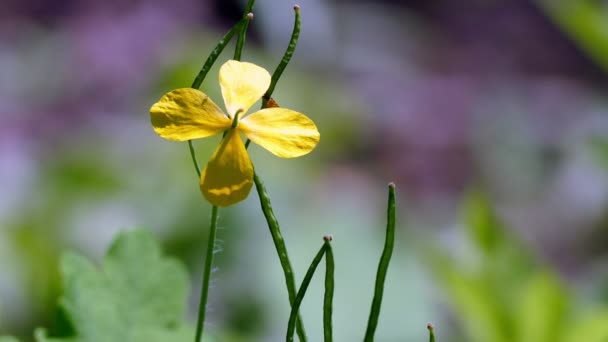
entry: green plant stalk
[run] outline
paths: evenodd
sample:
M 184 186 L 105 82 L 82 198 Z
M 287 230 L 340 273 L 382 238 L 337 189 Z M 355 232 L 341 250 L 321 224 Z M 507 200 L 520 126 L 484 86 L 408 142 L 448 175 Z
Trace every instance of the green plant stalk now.
M 201 172 L 196 156 L 193 145 L 191 140 L 188 140 L 188 145 L 190 153 L 191 158 L 196 172 L 199 178 L 200 178 L 201 174 Z
M 296 297 L 295 277 L 294 276 L 291 263 L 289 259 L 286 246 L 280 228 L 278 221 L 275 216 L 271 205 L 270 199 L 262 181 L 254 171 L 254 181 L 264 215 L 266 219 L 284 274 L 290 304 L 293 308 Z M 303 324 L 299 312 L 296 317 L 296 328 L 300 342 L 304 342 L 308 340 L 307 339 Z
M 194 80 L 190 88 L 199 89 L 202 83 L 206 77 L 209 71 L 221 53 L 230 41 L 236 32 L 243 24 L 249 20 L 247 16 L 235 24 L 220 40 L 216 46 L 212 51 L 206 60 L 203 66 Z M 201 171 L 198 163 L 196 157 L 192 142 L 191 140 L 188 140 L 188 144 L 191 157 L 196 171 L 198 176 L 200 177 Z
M 266 218 L 285 276 L 290 302 L 292 306 L 296 296 L 295 281 L 291 264 L 288 257 L 286 247 L 281 233 L 280 228 L 272 209 L 268 195 L 262 182 L 256 174 L 254 174 L 254 179 L 256 186 L 262 205 L 262 209 Z M 211 67 L 236 32 L 239 31 L 237 42 L 234 55 L 234 60 L 240 60 L 244 44 L 249 21 L 253 18 L 251 14 L 255 0 L 249 0 L 243 18 L 228 32 L 224 36 L 210 55 L 192 85 L 193 88 L 199 88 Z M 290 43 L 281 62 L 273 74 L 271 82 L 272 90 L 266 92 L 270 96 L 283 71 L 291 58 L 293 54 L 299 34 L 300 28 L 299 7 L 295 5 L 294 9 L 296 13 L 296 22 Z M 197 327 L 197 342 L 200 329 L 202 335 L 206 303 L 206 293 L 209 293 L 204 284 L 201 296 L 201 305 L 199 308 L 199 317 Z M 298 336 L 301 342 L 305 342 L 307 339 L 299 312 L 296 317 L 296 323 Z M 198 175 L 201 174 L 191 141 L 188 141 L 191 156 Z M 214 206 L 212 213 L 212 224 L 217 221 L 217 208 Z M 250 142 L 248 139 L 246 144 L 247 148 Z M 263 99 L 263 108 L 266 102 Z M 212 258 L 207 258 L 207 260 L 212 260 Z M 213 249 L 214 241 L 212 246 L 211 250 Z
M 234 60 L 240 61 L 241 59 L 242 52 L 246 38 L 246 34 L 248 27 L 249 22 L 253 17 L 253 6 L 256 0 L 249 0 L 246 7 L 243 18 L 244 21 L 240 30 L 236 45 L 234 56 Z
M 333 252 L 330 241 L 332 240 L 332 236 L 326 236 L 326 242 L 327 248 L 325 254 L 326 267 L 325 282 L 325 288 L 323 312 L 324 342 L 333 342 L 332 331 L 333 298 L 334 292 L 334 267 L 335 269 Z
M 211 68 L 219 56 L 238 30 L 239 35 L 235 51 L 234 60 L 240 60 L 241 52 L 243 48 L 246 33 L 249 21 L 253 18 L 251 14 L 255 0 L 249 0 L 243 18 L 232 27 L 220 40 L 208 57 L 191 86 L 190 88 L 199 89 Z M 210 233 L 208 241 L 207 252 L 203 274 L 203 282 L 201 290 L 201 296 L 198 315 L 195 342 L 199 342 L 202 337 L 206 312 L 206 307 L 208 298 L 209 286 L 217 229 L 218 207 L 212 205 L 212 210 L 210 228 Z M 189 151 L 198 177 L 200 178 L 201 172 L 191 140 L 188 140 Z
M 429 323 L 428 322 L 427 328 L 429 332 L 429 342 L 435 342 L 434 328 L 433 324 Z
M 218 208 L 217 206 L 213 206 L 211 216 L 210 231 L 209 235 L 202 282 L 201 296 L 200 300 L 195 339 L 195 342 L 200 342 L 203 334 L 206 312 L 206 307 L 208 296 L 211 271 L 213 260 L 217 230 Z
M 281 232 L 279 223 L 274 214 L 268 194 L 262 181 L 254 170 L 254 180 L 263 212 L 267 222 L 284 274 L 290 305 L 293 306 L 296 295 L 295 278 L 293 272 L 291 263 L 289 259 L 286 246 Z M 295 50 L 299 36 L 301 23 L 299 10 L 299 6 L 294 5 L 295 16 L 295 20 L 289 44 L 284 54 L 280 63 L 275 70 L 271 78 L 271 84 L 262 99 L 262 109 L 266 107 L 268 100 L 272 94 L 277 83 L 290 60 Z M 296 314 L 296 329 L 300 342 L 306 342 L 307 338 L 302 319 L 299 313 Z M 248 138 L 244 146 L 248 148 L 251 141 Z
M 195 342 L 199 342 L 203 336 L 207 302 L 208 300 L 209 287 L 217 230 L 218 210 L 218 206 L 212 206 L 210 229 L 208 240 L 207 250 L 203 274 L 199 307 L 196 328 Z M 230 29 L 220 40 L 209 56 L 190 87 L 198 90 L 212 66 L 237 31 L 250 20 L 250 16 L 245 16 Z M 191 158 L 196 172 L 200 179 L 201 174 L 201 170 L 197 160 L 192 141 L 188 139 L 188 145 Z
M 288 342 L 293 342 L 293 337 L 299 308 L 318 265 L 326 252 L 328 248 L 329 242 L 327 239 L 314 258 L 302 282 L 292 306 L 288 323 L 288 327 L 287 331 L 286 340 Z
M 245 23 L 249 21 L 248 17 L 244 17 L 231 28 L 220 40 L 216 46 L 212 51 L 205 62 L 192 84 L 190 88 L 199 89 L 207 74 L 219 56 L 230 41 L 236 32 L 241 30 L 241 28 Z
M 387 215 L 387 220 L 386 237 L 383 251 L 380 259 L 376 277 L 375 290 L 371 308 L 366 332 L 364 340 L 366 342 L 373 342 L 380 312 L 385 280 L 394 245 L 395 223 L 395 184 L 390 182 L 389 187 Z
M 300 7 L 297 5 L 294 6 L 295 17 L 294 22 L 294 26 L 290 40 L 287 48 L 279 64 L 273 73 L 271 79 L 271 83 L 265 94 L 263 95 L 261 109 L 267 108 L 267 104 L 270 99 L 278 81 L 291 59 L 296 48 L 299 37 L 301 25 Z M 247 138 L 245 145 L 246 148 L 248 148 L 251 141 Z
M 234 25 L 220 40 L 216 46 L 212 51 L 206 60 L 203 66 L 194 80 L 190 88 L 199 89 L 202 83 L 206 77 L 209 71 L 221 53 L 230 41 L 234 35 L 241 27 L 244 23 L 249 21 L 249 17 L 246 16 Z M 191 140 L 188 140 L 188 144 L 191 157 L 196 171 L 198 176 L 200 177 L 201 171 L 198 163 L 196 157 L 192 142 Z
M 218 206 L 212 206 L 211 220 L 210 225 L 210 231 L 208 239 L 207 253 L 204 266 L 198 315 L 195 338 L 195 342 L 199 342 L 202 337 L 204 329 L 204 324 L 206 313 L 206 309 L 208 297 L 210 277 L 213 259 L 213 252 L 215 243 L 217 228 L 218 210 Z M 188 142 L 191 158 L 196 172 L 199 178 L 200 178 L 201 173 L 194 149 L 190 140 Z
M 273 93 L 277 83 L 292 57 L 296 48 L 300 33 L 301 25 L 300 7 L 296 4 L 294 7 L 295 16 L 294 21 L 294 25 L 291 36 L 290 41 L 281 61 L 273 73 L 271 80 L 271 84 L 262 98 L 262 108 L 265 108 Z

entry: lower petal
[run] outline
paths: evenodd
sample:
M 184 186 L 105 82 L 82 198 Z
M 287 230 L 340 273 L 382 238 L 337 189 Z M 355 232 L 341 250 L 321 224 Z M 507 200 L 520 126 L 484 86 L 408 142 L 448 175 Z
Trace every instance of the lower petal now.
M 200 186 L 202 192 L 204 196 L 211 204 L 222 207 L 226 207 L 244 200 L 248 195 L 252 187 L 253 181 L 253 168 L 247 152 L 239 133 L 232 128 L 224 138 L 221 144 L 216 150 L 201 175 Z

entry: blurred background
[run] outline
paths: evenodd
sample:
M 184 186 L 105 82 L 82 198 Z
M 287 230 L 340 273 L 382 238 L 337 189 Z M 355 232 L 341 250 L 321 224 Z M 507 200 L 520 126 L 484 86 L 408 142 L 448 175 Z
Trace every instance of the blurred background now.
M 297 51 L 274 95 L 280 105 L 308 114 L 317 124 L 323 139 L 311 155 L 291 160 L 280 159 L 252 144 L 251 157 L 270 194 L 286 240 L 299 283 L 326 233 L 332 233 L 337 267 L 334 324 L 336 341 L 358 341 L 364 335 L 376 269 L 384 239 L 387 182 L 397 183 L 398 209 L 397 244 L 389 270 L 377 341 L 426 341 L 426 322 L 436 324 L 438 341 L 510 342 L 605 341 L 608 336 L 608 2 L 594 0 L 342 1 L 301 0 L 302 32 Z M 216 42 L 241 16 L 245 0 L 137 0 L 81 1 L 7 0 L 0 14 L 0 115 L 0 334 L 12 334 L 30 342 L 34 326 L 53 327 L 61 284 L 56 263 L 62 250 L 73 249 L 99 261 L 116 231 L 144 226 L 162 240 L 167 253 L 184 261 L 193 276 L 188 317 L 194 322 L 211 208 L 201 197 L 186 145 L 166 141 L 152 133 L 147 109 L 166 91 L 189 86 Z M 213 276 L 207 327 L 219 341 L 282 341 L 289 310 L 281 269 L 254 190 L 248 200 L 220 212 L 220 247 Z M 281 57 L 293 27 L 293 2 L 257 0 L 243 58 L 273 71 Z M 322 265 L 303 304 L 302 312 L 311 342 L 322 340 Z M 229 45 L 201 88 L 220 104 L 217 67 L 233 55 Z M 201 163 L 209 159 L 219 137 L 194 142 Z

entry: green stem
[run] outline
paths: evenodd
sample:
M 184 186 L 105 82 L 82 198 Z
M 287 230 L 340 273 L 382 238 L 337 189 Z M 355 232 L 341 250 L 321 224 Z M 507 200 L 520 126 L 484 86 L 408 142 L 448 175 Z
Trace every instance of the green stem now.
M 266 107 L 267 103 L 271 97 L 276 85 L 282 74 L 285 69 L 290 61 L 296 48 L 300 33 L 301 24 L 300 7 L 295 4 L 294 9 L 295 14 L 294 25 L 290 41 L 281 61 L 273 73 L 270 86 L 264 95 L 262 99 L 262 108 Z
M 203 273 L 201 293 L 197 323 L 195 342 L 200 342 L 203 334 L 204 326 L 210 279 L 214 253 L 217 229 L 218 211 L 218 206 L 213 206 L 212 210 L 210 227 L 210 231 L 208 239 L 207 251 Z
M 236 32 L 240 30 L 243 25 L 248 22 L 248 18 L 243 18 L 232 27 L 220 40 L 216 46 L 212 51 L 201 69 L 192 84 L 191 88 L 199 89 L 201 85 L 207 74 L 221 53 L 230 41 Z
M 300 7 L 295 4 L 294 9 L 295 14 L 294 25 L 290 41 L 286 50 L 279 64 L 273 73 L 271 79 L 271 83 L 265 94 L 263 95 L 261 109 L 267 108 L 267 104 L 270 99 L 278 81 L 291 59 L 296 48 L 299 37 L 301 25 Z M 249 147 L 250 141 L 248 138 L 245 144 L 246 148 Z
M 326 265 L 325 284 L 325 288 L 323 312 L 324 342 L 333 342 L 332 331 L 333 296 L 334 292 L 334 262 L 333 251 L 330 242 L 334 238 L 330 235 L 326 235 L 325 239 L 327 247 L 325 254 Z
M 296 296 L 295 280 L 291 264 L 288 255 L 286 246 L 280 228 L 278 221 L 275 216 L 271 204 L 270 199 L 262 181 L 254 171 L 254 180 L 263 212 L 265 217 L 281 264 L 283 270 L 290 303 L 292 307 L 293 307 Z M 301 342 L 305 342 L 307 339 L 304 327 L 300 316 L 298 312 L 296 321 L 296 325 L 298 336 Z
M 433 324 L 429 323 L 427 324 L 427 328 L 429 332 L 429 342 L 435 342 L 434 328 Z
M 203 66 L 194 80 L 190 88 L 199 89 L 207 74 L 221 53 L 227 45 L 234 35 L 237 30 L 243 25 L 243 23 L 249 21 L 246 19 L 242 19 L 234 25 L 220 40 L 216 46 L 212 51 L 206 60 Z M 191 158 L 193 162 L 195 169 L 200 178 L 201 171 L 198 163 L 196 157 L 192 142 L 191 140 L 188 140 L 188 144 L 190 152 Z
M 383 252 L 381 256 L 377 272 L 374 295 L 371 308 L 366 332 L 364 340 L 366 342 L 373 342 L 380 312 L 385 280 L 394 245 L 395 223 L 395 186 L 392 182 L 389 186 L 387 217 L 386 239 Z
M 200 179 L 201 173 L 201 172 L 196 156 L 193 146 L 192 141 L 190 140 L 188 140 L 188 144 L 191 158 L 196 172 Z
M 191 88 L 199 89 L 207 74 L 221 53 L 237 31 L 239 31 L 239 36 L 236 49 L 238 53 L 235 50 L 235 59 L 239 61 L 241 52 L 243 47 L 245 35 L 249 21 L 252 19 L 252 15 L 248 14 L 252 11 L 254 0 L 249 0 L 244 17 L 231 28 L 220 40 L 205 62 L 199 73 L 193 82 Z M 195 342 L 199 342 L 203 335 L 209 289 L 210 278 L 211 274 L 217 229 L 218 210 L 218 206 L 212 206 L 212 211 L 206 258 L 203 272 L 203 276 L 196 331 Z M 197 174 L 200 178 L 201 172 L 191 140 L 188 140 L 189 151 Z
M 246 38 L 246 34 L 248 27 L 249 22 L 253 17 L 253 6 L 256 0 L 249 0 L 246 7 L 244 14 L 243 20 L 245 20 L 240 30 L 236 45 L 234 56 L 234 60 L 240 61 L 242 52 Z
M 314 258 L 303 280 L 292 306 L 288 323 L 288 327 L 287 331 L 286 340 L 288 342 L 293 342 L 293 337 L 299 308 L 302 301 L 316 269 L 321 260 L 328 249 L 329 242 L 330 241 L 326 240 L 322 247 Z

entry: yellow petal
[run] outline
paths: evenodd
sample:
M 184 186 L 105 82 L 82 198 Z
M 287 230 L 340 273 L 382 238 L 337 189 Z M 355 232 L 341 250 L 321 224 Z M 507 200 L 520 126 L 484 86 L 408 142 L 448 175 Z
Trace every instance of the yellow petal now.
M 190 88 L 181 88 L 172 91 L 166 94 L 156 103 L 151 107 L 150 112 L 151 122 L 154 129 L 157 134 L 166 139 L 178 141 L 182 141 L 206 137 L 214 135 L 230 127 L 232 121 L 223 114 L 222 110 L 206 95 L 198 90 Z
M 288 158 L 297 157 L 308 153 L 313 150 L 319 141 L 320 135 L 313 121 L 304 115 L 300 113 L 284 108 L 266 108 L 243 118 L 239 123 L 238 127 L 249 139 L 265 148 L 277 156 L 284 158 Z
M 207 200 L 214 205 L 223 207 L 231 205 L 244 200 L 248 195 L 251 189 L 253 182 L 253 168 L 250 160 L 239 133 L 232 128 L 228 133 L 221 144 L 214 153 L 201 175 L 200 184 L 201 191 Z
M 242 110 L 241 117 L 255 102 L 259 100 L 268 88 L 271 81 L 271 75 L 263 68 L 251 63 L 241 62 L 233 60 L 229 60 L 221 66 L 219 73 L 219 80 L 226 108 L 230 117 L 234 117 L 237 111 Z

